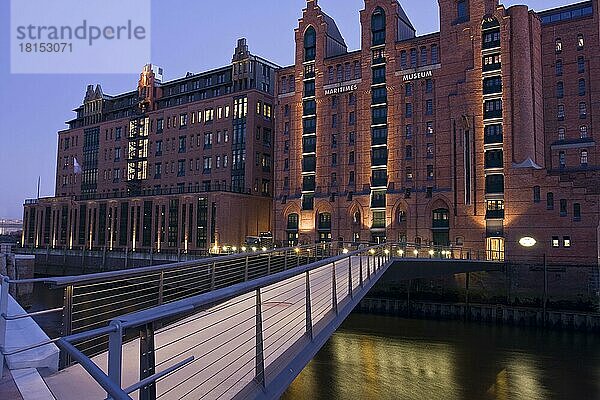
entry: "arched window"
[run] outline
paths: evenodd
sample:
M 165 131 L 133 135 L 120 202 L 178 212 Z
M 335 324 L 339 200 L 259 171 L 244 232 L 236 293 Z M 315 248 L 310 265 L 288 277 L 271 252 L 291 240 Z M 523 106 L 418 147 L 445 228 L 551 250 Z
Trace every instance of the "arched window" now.
M 372 38 L 372 45 L 375 46 L 385 44 L 386 22 L 385 13 L 382 8 L 378 7 L 374 12 L 372 16 L 371 22 Z
M 316 56 L 316 30 L 311 26 L 305 31 L 304 38 L 304 46 L 305 54 L 304 61 L 314 61 Z

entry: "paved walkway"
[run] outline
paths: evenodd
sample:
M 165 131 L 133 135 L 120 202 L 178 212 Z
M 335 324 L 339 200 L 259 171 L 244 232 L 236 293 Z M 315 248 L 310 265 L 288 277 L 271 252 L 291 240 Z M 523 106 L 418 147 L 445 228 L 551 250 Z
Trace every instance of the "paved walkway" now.
M 9 369 L 5 365 L 2 377 L 0 379 L 0 398 L 10 400 L 24 400 L 16 385 L 12 376 Z

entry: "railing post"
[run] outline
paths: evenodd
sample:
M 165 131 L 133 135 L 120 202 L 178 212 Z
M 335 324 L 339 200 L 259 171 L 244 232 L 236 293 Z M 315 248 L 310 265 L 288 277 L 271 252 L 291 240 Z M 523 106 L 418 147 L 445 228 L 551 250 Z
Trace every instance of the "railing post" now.
M 244 280 L 244 282 L 246 282 L 248 281 L 249 271 L 249 256 L 246 256 L 245 259 Z
M 312 324 L 311 303 L 311 299 L 310 280 L 309 271 L 305 271 L 306 281 L 306 285 L 305 292 L 306 300 L 305 298 L 306 317 L 305 315 L 306 323 L 306 332 L 310 339 L 313 340 Z
M 216 262 L 213 262 L 211 268 L 211 276 L 210 289 L 211 291 L 215 289 L 215 278 Z
M 72 332 L 72 322 L 73 300 L 73 293 L 74 289 L 73 285 L 69 285 L 64 288 L 63 311 L 63 319 L 62 336 L 69 336 Z M 72 362 L 71 356 L 63 350 L 60 354 L 62 367 L 68 367 Z
M 8 294 L 9 288 L 8 277 L 0 275 L 1 282 L 0 305 L 0 380 L 3 375 L 4 357 L 3 353 L 6 346 L 6 338 L 7 322 L 5 318 L 7 314 L 8 304 Z
M 139 377 L 140 381 L 151 376 L 155 373 L 155 356 L 154 333 L 153 323 L 148 323 L 141 328 L 139 333 L 140 341 L 140 372 Z M 155 382 L 153 382 L 139 389 L 139 400 L 156 400 L 156 386 Z
M 159 277 L 158 299 L 158 305 L 162 305 L 163 304 L 164 288 L 164 271 L 161 271 Z
M 109 334 L 108 364 L 108 376 L 111 381 L 119 387 L 122 387 L 121 379 L 122 369 L 122 327 L 120 322 L 113 320 L 110 324 L 115 330 Z
M 348 259 L 348 291 L 350 298 L 353 298 L 353 294 L 352 275 L 352 269 L 351 256 L 349 256 Z
M 297 254 L 297 266 L 300 266 L 300 251 L 298 251 Z
M 363 286 L 363 259 L 362 254 L 359 254 L 359 278 L 361 289 Z
M 272 254 L 270 252 L 268 256 L 267 271 L 267 275 L 270 275 L 271 273 L 271 258 Z
M 370 280 L 370 254 L 371 253 L 367 252 L 367 279 Z
M 284 252 L 284 267 L 283 269 L 284 271 L 287 270 L 287 264 L 288 252 L 286 249 Z
M 263 332 L 262 313 L 262 306 L 260 288 L 256 289 L 256 312 L 255 316 L 256 328 L 256 342 L 255 347 L 256 351 L 255 358 L 255 379 L 264 389 L 265 385 L 264 348 Z
M 337 316 L 338 312 L 337 291 L 336 276 L 336 269 L 335 262 L 332 262 L 332 306 Z

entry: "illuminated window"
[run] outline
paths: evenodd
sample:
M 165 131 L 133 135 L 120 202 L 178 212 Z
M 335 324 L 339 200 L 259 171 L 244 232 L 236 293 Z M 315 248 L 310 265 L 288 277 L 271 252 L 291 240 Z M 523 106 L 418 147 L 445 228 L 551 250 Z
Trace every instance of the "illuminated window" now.
M 588 129 L 587 125 L 583 125 L 581 126 L 580 127 L 580 138 L 587 138 L 588 136 Z
M 559 38 L 558 37 L 555 41 L 555 49 L 556 53 L 558 53 L 562 52 L 562 40 Z
M 552 247 L 554 248 L 558 248 L 560 245 L 560 241 L 558 236 L 553 236 L 552 239 Z
M 579 105 L 579 115 L 581 119 L 585 119 L 587 115 L 587 104 L 584 102 L 580 102 Z
M 580 33 L 577 37 L 577 48 L 578 50 L 582 50 L 584 47 L 584 36 L 581 34 Z
M 568 248 L 572 247 L 571 246 L 571 241 L 570 236 L 563 236 L 563 247 Z
M 581 150 L 580 155 L 580 164 L 582 167 L 586 167 L 588 164 L 588 151 L 586 150 Z
M 564 127 L 560 127 L 558 130 L 558 140 L 565 140 L 565 129 Z

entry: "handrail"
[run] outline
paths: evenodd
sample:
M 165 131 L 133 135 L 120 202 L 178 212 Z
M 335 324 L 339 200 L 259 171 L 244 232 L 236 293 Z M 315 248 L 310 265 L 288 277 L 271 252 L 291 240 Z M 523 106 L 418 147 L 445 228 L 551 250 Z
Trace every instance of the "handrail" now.
M 265 251 L 245 252 L 215 257 L 204 258 L 196 260 L 176 262 L 172 263 L 153 266 L 104 272 L 83 275 L 79 275 L 60 277 L 49 277 L 20 280 L 9 280 L 10 284 L 29 283 L 36 283 L 36 282 L 53 284 L 59 287 L 71 284 L 88 283 L 92 283 L 107 280 L 111 278 L 126 278 L 156 272 L 167 271 L 175 269 L 190 267 L 207 265 L 216 262 L 224 262 L 238 259 L 250 256 L 256 256 L 266 254 L 271 254 L 279 252 L 292 251 L 297 248 L 304 249 L 315 246 L 313 245 L 304 245 L 295 247 L 277 248 Z

